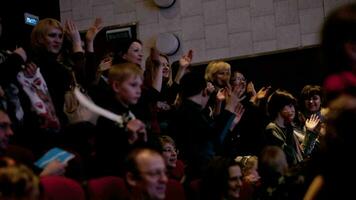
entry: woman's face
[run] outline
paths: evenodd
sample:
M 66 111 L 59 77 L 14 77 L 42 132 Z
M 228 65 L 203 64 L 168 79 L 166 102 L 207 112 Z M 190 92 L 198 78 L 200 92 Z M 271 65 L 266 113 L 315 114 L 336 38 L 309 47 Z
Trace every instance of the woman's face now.
M 246 79 L 242 73 L 238 72 L 234 72 L 233 76 L 231 78 L 230 82 L 232 87 L 237 86 L 242 86 L 240 87 L 244 90 L 243 93 L 246 91 L 246 87 L 247 83 L 246 84 Z
M 142 66 L 143 56 L 143 49 L 142 45 L 138 42 L 133 42 L 130 46 L 127 52 L 121 57 L 129 62 L 136 64 L 140 66 Z
M 54 27 L 50 27 L 48 31 L 44 38 L 43 43 L 48 52 L 52 53 L 57 54 L 59 53 L 62 47 L 63 41 L 63 32 L 59 29 Z
M 163 77 L 165 78 L 169 78 L 170 72 L 170 66 L 168 61 L 165 57 L 161 56 L 159 57 L 162 68 L 163 66 L 162 73 Z
M 240 196 L 240 192 L 242 184 L 242 174 L 240 166 L 236 165 L 232 166 L 230 166 L 228 170 L 229 174 L 228 186 L 228 190 L 227 195 L 228 195 L 228 199 L 238 199 Z
M 163 146 L 163 155 L 165 162 L 167 166 L 167 167 L 171 168 L 175 168 L 176 167 L 177 157 L 178 153 L 175 147 L 170 143 L 165 143 Z
M 214 74 L 215 82 L 218 86 L 223 87 L 224 87 L 228 84 L 230 77 L 230 70 L 228 69 L 221 69 L 219 70 Z
M 319 111 L 321 107 L 321 99 L 319 95 L 314 95 L 312 96 L 304 101 L 305 107 L 307 111 L 311 113 L 315 113 Z

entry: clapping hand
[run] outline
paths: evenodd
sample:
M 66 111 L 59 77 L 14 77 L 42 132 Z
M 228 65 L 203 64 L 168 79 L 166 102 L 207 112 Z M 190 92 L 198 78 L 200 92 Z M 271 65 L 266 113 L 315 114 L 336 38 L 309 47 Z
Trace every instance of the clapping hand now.
M 306 120 L 305 125 L 307 130 L 310 131 L 314 132 L 315 128 L 316 128 L 320 121 L 320 117 L 318 115 L 314 114 L 312 114 L 311 117 Z

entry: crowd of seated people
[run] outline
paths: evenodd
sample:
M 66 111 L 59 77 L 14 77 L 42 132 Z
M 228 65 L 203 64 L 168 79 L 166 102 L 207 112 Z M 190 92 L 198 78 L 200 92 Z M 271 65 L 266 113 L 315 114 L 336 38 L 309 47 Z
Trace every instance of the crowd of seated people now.
M 145 57 L 142 43 L 138 38 L 122 42 L 108 52 L 95 52 L 94 45 L 95 37 L 102 28 L 102 20 L 96 19 L 82 39 L 74 22 L 69 20 L 63 24 L 56 19 L 48 18 L 40 20 L 31 33 L 31 48 L 19 47 L 13 50 L 1 49 L 0 57 L 0 199 L 215 199 L 244 200 L 257 199 L 319 199 L 355 196 L 346 180 L 355 177 L 354 166 L 349 161 L 355 142 L 354 132 L 356 84 L 356 3 L 341 6 L 329 15 L 323 26 L 321 44 L 327 65 L 324 83 L 305 85 L 298 97 L 282 88 L 273 89 L 268 85 L 256 90 L 252 80 L 247 80 L 244 74 L 224 60 L 215 60 L 208 63 L 204 74 L 190 65 L 195 58 L 191 49 L 177 61 L 174 69 L 168 57 L 153 47 Z M 43 165 L 38 164 L 43 155 L 49 158 Z M 60 154 L 48 155 L 54 149 L 60 149 Z M 78 90 L 86 99 L 76 99 Z M 346 171 L 348 176 L 340 176 L 340 171 Z M 70 92 L 75 99 L 67 98 Z

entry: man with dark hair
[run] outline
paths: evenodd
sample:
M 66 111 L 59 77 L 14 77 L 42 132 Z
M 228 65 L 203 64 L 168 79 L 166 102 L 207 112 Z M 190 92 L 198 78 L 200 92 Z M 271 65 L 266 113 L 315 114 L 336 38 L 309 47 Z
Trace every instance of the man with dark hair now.
M 193 178 L 200 177 L 202 170 L 207 164 L 212 157 L 221 151 L 223 142 L 225 138 L 235 113 L 235 109 L 238 102 L 238 98 L 237 91 L 233 91 L 226 104 L 225 109 L 221 114 L 214 119 L 207 116 L 203 111 L 207 103 L 214 88 L 211 84 L 207 84 L 204 78 L 201 74 L 195 72 L 191 72 L 185 75 L 184 75 L 180 83 L 181 85 L 181 91 L 182 103 L 173 117 L 174 118 L 170 126 L 170 132 L 177 143 L 177 146 L 181 153 L 182 158 L 187 165 L 186 173 L 188 179 Z

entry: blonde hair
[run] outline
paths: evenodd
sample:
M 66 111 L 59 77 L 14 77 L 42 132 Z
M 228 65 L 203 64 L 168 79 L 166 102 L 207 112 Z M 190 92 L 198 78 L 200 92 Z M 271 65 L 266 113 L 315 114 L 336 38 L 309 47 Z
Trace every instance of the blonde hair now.
M 0 199 L 4 199 L 33 200 L 38 199 L 39 195 L 39 179 L 30 169 L 23 165 L 12 165 L 5 167 L 0 167 Z
M 126 80 L 133 76 L 137 76 L 143 79 L 143 71 L 138 65 L 131 63 L 123 63 L 119 64 L 116 64 L 111 67 L 108 74 L 109 82 L 112 83 L 113 81 L 117 81 L 120 84 Z
M 62 31 L 63 33 L 64 29 L 63 26 L 61 24 L 58 20 L 51 18 L 46 18 L 41 20 L 40 20 L 36 26 L 33 29 L 31 33 L 31 44 L 33 48 L 43 48 L 43 41 L 46 36 L 51 28 L 56 28 Z
M 227 69 L 229 72 L 229 78 L 231 75 L 231 68 L 230 64 L 224 61 L 218 60 L 217 61 L 213 61 L 209 62 L 209 63 L 206 69 L 204 78 L 205 78 L 206 82 L 207 81 L 213 82 L 215 80 L 215 76 L 214 76 L 218 71 Z
M 160 66 L 157 66 L 151 58 L 151 56 L 150 56 L 146 58 L 145 66 L 144 77 L 145 85 L 150 86 L 155 78 L 155 77 Z M 162 85 L 165 83 L 169 86 L 171 86 L 173 84 L 172 71 L 168 56 L 164 54 L 160 54 L 159 56 L 164 58 L 166 59 L 168 63 L 170 68 L 169 72 L 169 76 L 167 81 L 162 84 Z
M 170 68 L 169 73 L 168 82 L 167 80 L 167 85 L 170 86 L 173 84 L 173 80 L 172 67 L 170 63 L 170 61 L 167 55 L 163 54 L 160 54 L 160 56 L 166 59 L 168 63 Z
M 235 161 L 241 164 L 242 168 L 242 173 L 244 174 L 246 173 L 253 168 L 253 167 L 258 166 L 258 157 L 256 156 L 252 156 L 248 155 L 250 156 L 237 156 L 235 159 Z

